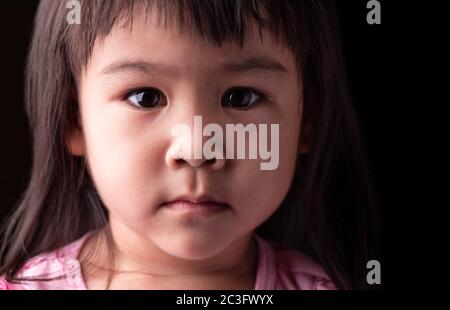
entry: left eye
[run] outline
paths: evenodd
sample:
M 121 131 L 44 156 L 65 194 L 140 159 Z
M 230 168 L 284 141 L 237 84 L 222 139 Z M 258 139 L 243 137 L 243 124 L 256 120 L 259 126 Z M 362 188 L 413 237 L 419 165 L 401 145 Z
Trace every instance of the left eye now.
M 222 105 L 228 107 L 245 110 L 251 107 L 264 97 L 264 95 L 252 89 L 240 87 L 241 88 L 234 88 L 227 91 L 222 98 Z
M 159 90 L 151 88 L 145 88 L 141 89 L 135 90 L 126 94 L 125 99 L 135 106 L 139 108 L 154 108 L 162 105 L 166 105 L 165 96 Z

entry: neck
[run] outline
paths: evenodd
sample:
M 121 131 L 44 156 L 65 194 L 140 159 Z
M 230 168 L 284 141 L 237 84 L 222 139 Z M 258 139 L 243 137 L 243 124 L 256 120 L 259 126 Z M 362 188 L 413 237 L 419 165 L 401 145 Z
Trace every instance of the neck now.
M 120 283 L 133 283 L 133 288 L 180 289 L 253 289 L 256 275 L 257 247 L 256 241 L 251 233 L 241 238 L 215 256 L 199 260 L 189 260 L 173 256 L 163 251 L 151 241 L 135 232 L 111 221 L 109 228 L 111 232 L 114 245 L 114 274 L 111 285 L 120 289 Z M 106 239 L 98 234 L 96 238 L 103 238 L 101 249 L 93 260 L 95 266 L 108 266 L 107 259 L 107 252 Z

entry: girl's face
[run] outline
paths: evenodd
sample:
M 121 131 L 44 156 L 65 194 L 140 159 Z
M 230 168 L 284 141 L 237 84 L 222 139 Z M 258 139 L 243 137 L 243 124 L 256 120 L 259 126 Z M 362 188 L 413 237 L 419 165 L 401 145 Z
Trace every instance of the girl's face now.
M 85 156 L 98 193 L 110 213 L 110 221 L 117 233 L 139 236 L 140 240 L 156 246 L 167 254 L 186 259 L 203 259 L 217 255 L 239 240 L 248 236 L 279 207 L 290 187 L 299 150 L 300 123 L 302 111 L 298 75 L 292 51 L 275 44 L 267 32 L 262 43 L 258 32 L 250 32 L 243 48 L 230 43 L 217 48 L 198 38 L 179 34 L 177 27 L 159 28 L 153 20 L 134 17 L 133 28 L 118 26 L 101 42 L 96 43 L 92 56 L 86 68 L 77 79 L 82 131 L 74 132 L 69 139 L 71 154 Z M 256 159 L 226 159 L 212 164 L 207 160 L 175 159 L 172 153 L 179 140 L 170 134 L 175 124 L 184 123 L 194 129 L 194 116 L 202 116 L 203 129 L 209 122 L 221 125 L 225 137 L 225 124 L 269 124 L 279 124 L 279 164 L 276 170 L 261 170 L 260 163 L 268 160 Z M 160 206 L 164 203 L 182 197 L 198 198 L 205 195 L 217 201 L 226 203 L 229 207 L 219 212 L 208 213 L 197 210 L 178 210 Z M 227 91 L 235 87 L 247 87 L 250 101 L 233 99 L 227 102 L 253 104 L 245 110 L 232 105 L 223 104 Z M 263 62 L 255 62 L 233 66 L 227 66 L 256 58 L 280 63 L 288 71 L 263 69 L 255 65 Z M 258 99 L 258 91 L 268 98 Z M 204 143 L 211 137 L 204 137 Z

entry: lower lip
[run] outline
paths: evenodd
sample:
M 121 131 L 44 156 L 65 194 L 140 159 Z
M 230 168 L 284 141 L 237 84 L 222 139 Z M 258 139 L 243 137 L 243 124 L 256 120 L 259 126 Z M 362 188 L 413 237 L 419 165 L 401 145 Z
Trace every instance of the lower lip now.
M 163 207 L 168 209 L 182 211 L 191 212 L 212 213 L 216 213 L 221 212 L 229 208 L 229 206 L 225 204 L 213 202 L 206 202 L 196 203 L 188 201 L 174 201 L 176 202 L 167 203 L 162 205 Z

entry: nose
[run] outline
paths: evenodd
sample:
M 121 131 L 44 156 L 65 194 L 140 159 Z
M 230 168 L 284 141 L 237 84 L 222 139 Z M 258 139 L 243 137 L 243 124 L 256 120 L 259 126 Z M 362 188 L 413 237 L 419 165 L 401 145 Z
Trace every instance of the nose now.
M 211 157 L 207 158 L 201 151 L 201 156 L 196 156 L 195 157 L 193 147 L 199 147 L 193 144 L 190 135 L 185 134 L 180 136 L 173 140 L 171 144 L 166 153 L 165 162 L 167 166 L 173 169 L 178 169 L 186 165 L 196 168 L 205 167 L 209 167 L 214 170 L 222 169 L 225 165 L 225 161 L 224 154 L 223 150 L 220 145 L 215 145 L 218 152 L 208 155 Z M 222 154 L 222 156 L 214 156 L 218 153 Z M 201 145 L 203 149 L 203 142 Z
M 206 167 L 208 166 L 212 168 L 213 170 L 217 170 L 221 169 L 224 165 L 225 161 L 224 159 L 215 159 L 217 158 L 208 159 L 202 158 L 204 159 L 187 159 L 178 157 L 167 158 L 166 161 L 167 165 L 172 168 L 176 169 L 181 167 L 184 165 L 188 165 L 192 167 L 197 168 L 204 166 Z

